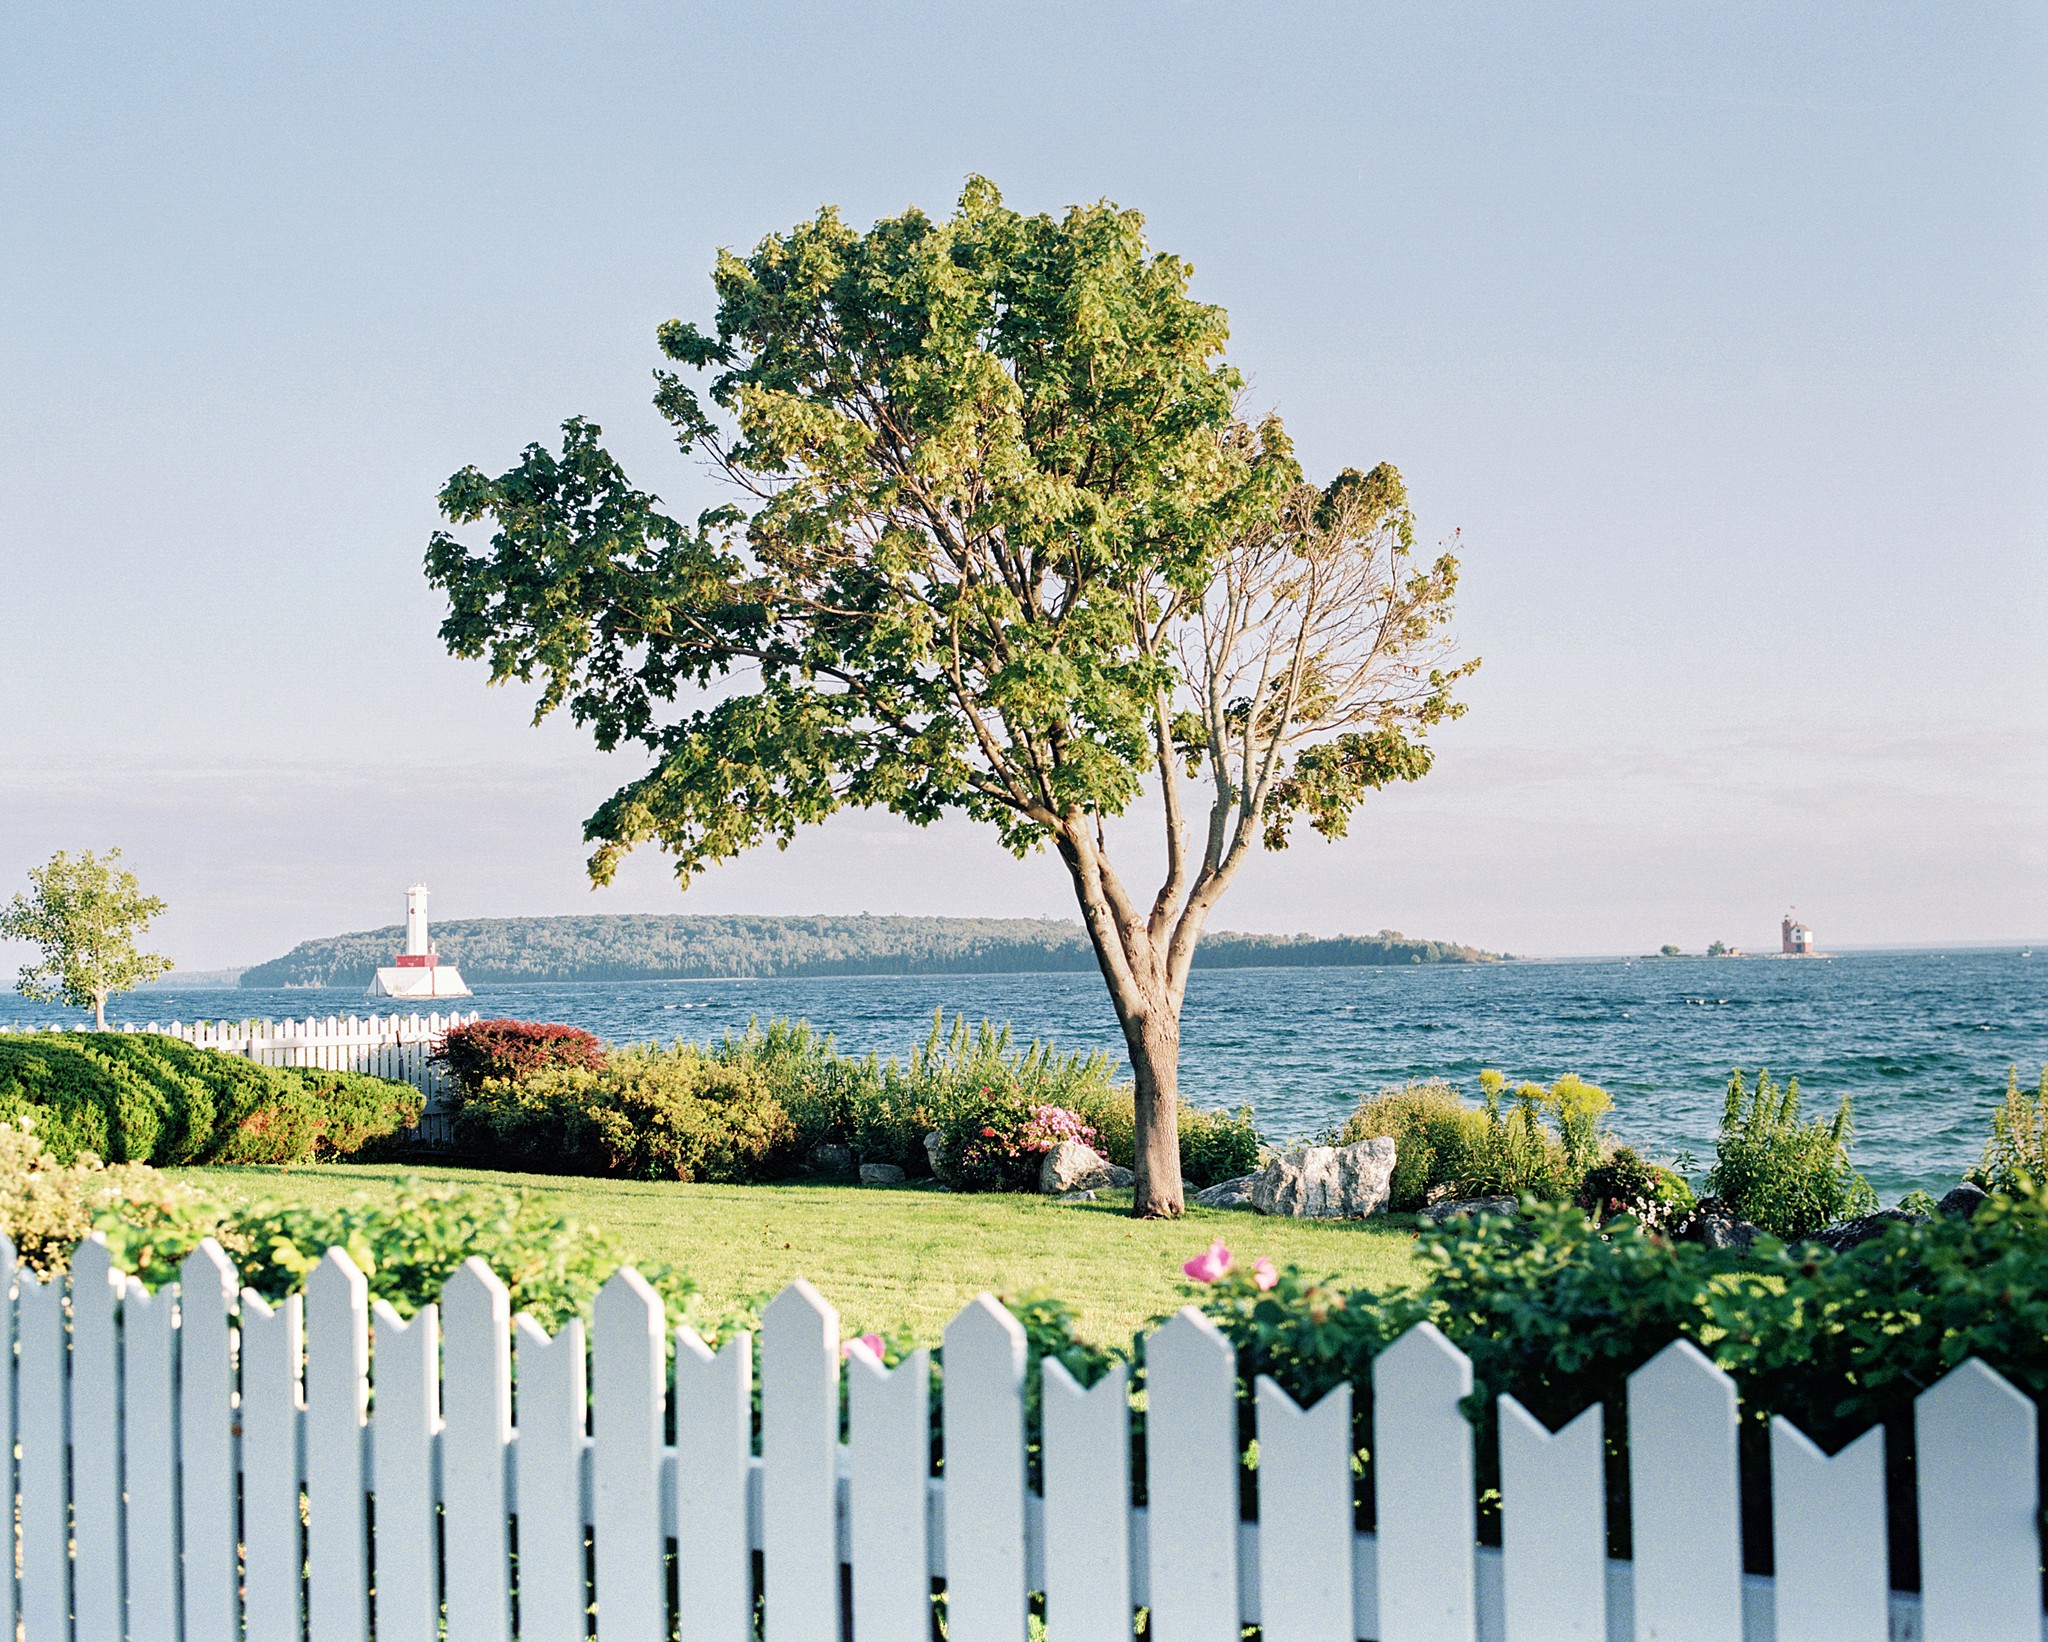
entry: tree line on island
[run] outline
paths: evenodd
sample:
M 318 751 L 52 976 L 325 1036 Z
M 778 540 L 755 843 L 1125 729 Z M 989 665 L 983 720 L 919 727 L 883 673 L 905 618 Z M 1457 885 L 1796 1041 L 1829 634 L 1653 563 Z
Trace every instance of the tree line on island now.
M 440 923 L 434 929 L 438 950 L 471 980 L 498 983 L 1095 971 L 1098 960 L 1080 924 L 1061 920 L 867 916 L 835 917 L 649 914 L 465 920 Z M 1455 943 L 1411 938 L 1386 929 L 1373 936 L 1313 937 L 1220 932 L 1209 935 L 1193 957 L 1197 968 L 1397 965 L 1496 961 L 1498 955 Z M 403 939 L 402 927 L 394 926 L 303 942 L 288 954 L 242 972 L 243 988 L 366 985 Z

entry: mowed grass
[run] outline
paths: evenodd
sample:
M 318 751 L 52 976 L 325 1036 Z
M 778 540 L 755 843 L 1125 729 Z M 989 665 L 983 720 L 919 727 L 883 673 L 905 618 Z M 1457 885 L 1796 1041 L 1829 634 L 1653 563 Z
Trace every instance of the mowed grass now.
M 1220 1235 L 1243 1262 L 1262 1255 L 1313 1274 L 1387 1290 L 1419 1280 L 1413 1231 L 1401 1225 L 1268 1219 L 1248 1212 L 1194 1209 L 1180 1222 L 1140 1222 L 1128 1218 L 1128 1192 L 1094 1204 L 1058 1204 L 1025 1195 L 953 1195 L 921 1182 L 895 1188 L 808 1184 L 745 1187 L 583 1179 L 401 1164 L 187 1169 L 170 1171 L 226 1201 L 288 1200 L 319 1207 L 394 1191 L 408 1177 L 428 1184 L 517 1189 L 552 1205 L 566 1218 L 603 1232 L 630 1260 L 668 1263 L 689 1273 L 716 1303 L 774 1290 L 802 1275 L 839 1308 L 845 1334 L 908 1326 L 920 1340 L 936 1343 L 947 1320 L 976 1292 L 1044 1291 L 1075 1307 L 1084 1333 L 1102 1344 L 1124 1345 L 1145 1323 L 1184 1302 L 1181 1263 Z

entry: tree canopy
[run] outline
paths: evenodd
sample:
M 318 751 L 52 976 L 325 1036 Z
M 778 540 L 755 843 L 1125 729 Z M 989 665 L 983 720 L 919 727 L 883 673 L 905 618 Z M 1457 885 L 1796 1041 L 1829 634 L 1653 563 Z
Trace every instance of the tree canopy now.
M 1187 969 L 1210 909 L 1253 849 L 1284 847 L 1296 818 L 1334 838 L 1369 791 L 1428 770 L 1427 730 L 1458 712 L 1447 633 L 1456 560 L 1412 565 L 1413 527 L 1401 475 L 1386 465 L 1307 485 L 1278 418 L 1244 418 L 1222 309 L 1192 299 L 1188 264 L 1147 247 L 1140 215 L 1105 203 L 1027 217 L 975 177 L 946 221 L 912 210 L 857 233 L 833 209 L 715 264 L 716 316 L 709 329 L 671 320 L 657 334 L 671 365 L 710 375 L 707 386 L 658 370 L 656 402 L 682 447 L 725 478 L 731 498 L 686 523 L 630 482 L 587 421 L 570 419 L 558 454 L 536 444 L 498 478 L 465 467 L 440 495 L 452 525 L 494 524 L 486 552 L 437 531 L 426 564 L 451 604 L 441 635 L 455 655 L 489 658 L 493 680 L 539 682 L 536 718 L 565 706 L 606 750 L 637 741 L 654 759 L 586 823 L 593 879 L 608 881 L 625 851 L 650 840 L 673 856 L 682 883 L 708 865 L 854 806 L 881 806 L 922 825 L 952 810 L 989 823 L 1017 854 L 1048 843 L 1060 853 L 1131 1048 L 1141 1105 L 1171 1116 L 1171 1066 Z M 1109 859 L 1101 824 L 1125 811 L 1155 783 L 1165 817 L 1166 876 L 1150 899 L 1128 888 Z M 1183 782 L 1206 778 L 1208 814 L 1192 837 Z

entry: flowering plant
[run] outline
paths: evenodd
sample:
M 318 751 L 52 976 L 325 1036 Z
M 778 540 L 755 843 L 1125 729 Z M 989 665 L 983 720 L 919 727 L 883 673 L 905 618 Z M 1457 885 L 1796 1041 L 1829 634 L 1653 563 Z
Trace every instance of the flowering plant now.
M 1052 1104 L 1038 1104 L 1031 1109 L 1031 1114 L 1016 1138 L 1022 1149 L 1041 1153 L 1051 1151 L 1064 1141 L 1073 1140 L 1092 1146 L 1097 1138 L 1095 1129 L 1074 1112 Z

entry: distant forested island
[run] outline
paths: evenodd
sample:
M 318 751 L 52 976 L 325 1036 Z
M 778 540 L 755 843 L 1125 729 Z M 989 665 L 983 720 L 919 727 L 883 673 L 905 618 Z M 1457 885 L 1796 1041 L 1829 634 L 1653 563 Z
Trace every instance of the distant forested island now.
M 1096 961 L 1078 922 L 1048 919 L 990 919 L 880 916 L 816 917 L 628 914 L 450 921 L 433 926 L 438 950 L 472 982 L 501 983 L 1089 971 Z M 1220 932 L 1206 936 L 1195 954 L 1196 967 L 1343 966 L 1487 962 L 1500 956 L 1466 946 L 1382 932 L 1372 936 L 1281 936 Z M 242 988 L 368 985 L 375 969 L 402 946 L 403 928 L 394 926 L 304 942 L 284 956 L 241 972 Z

